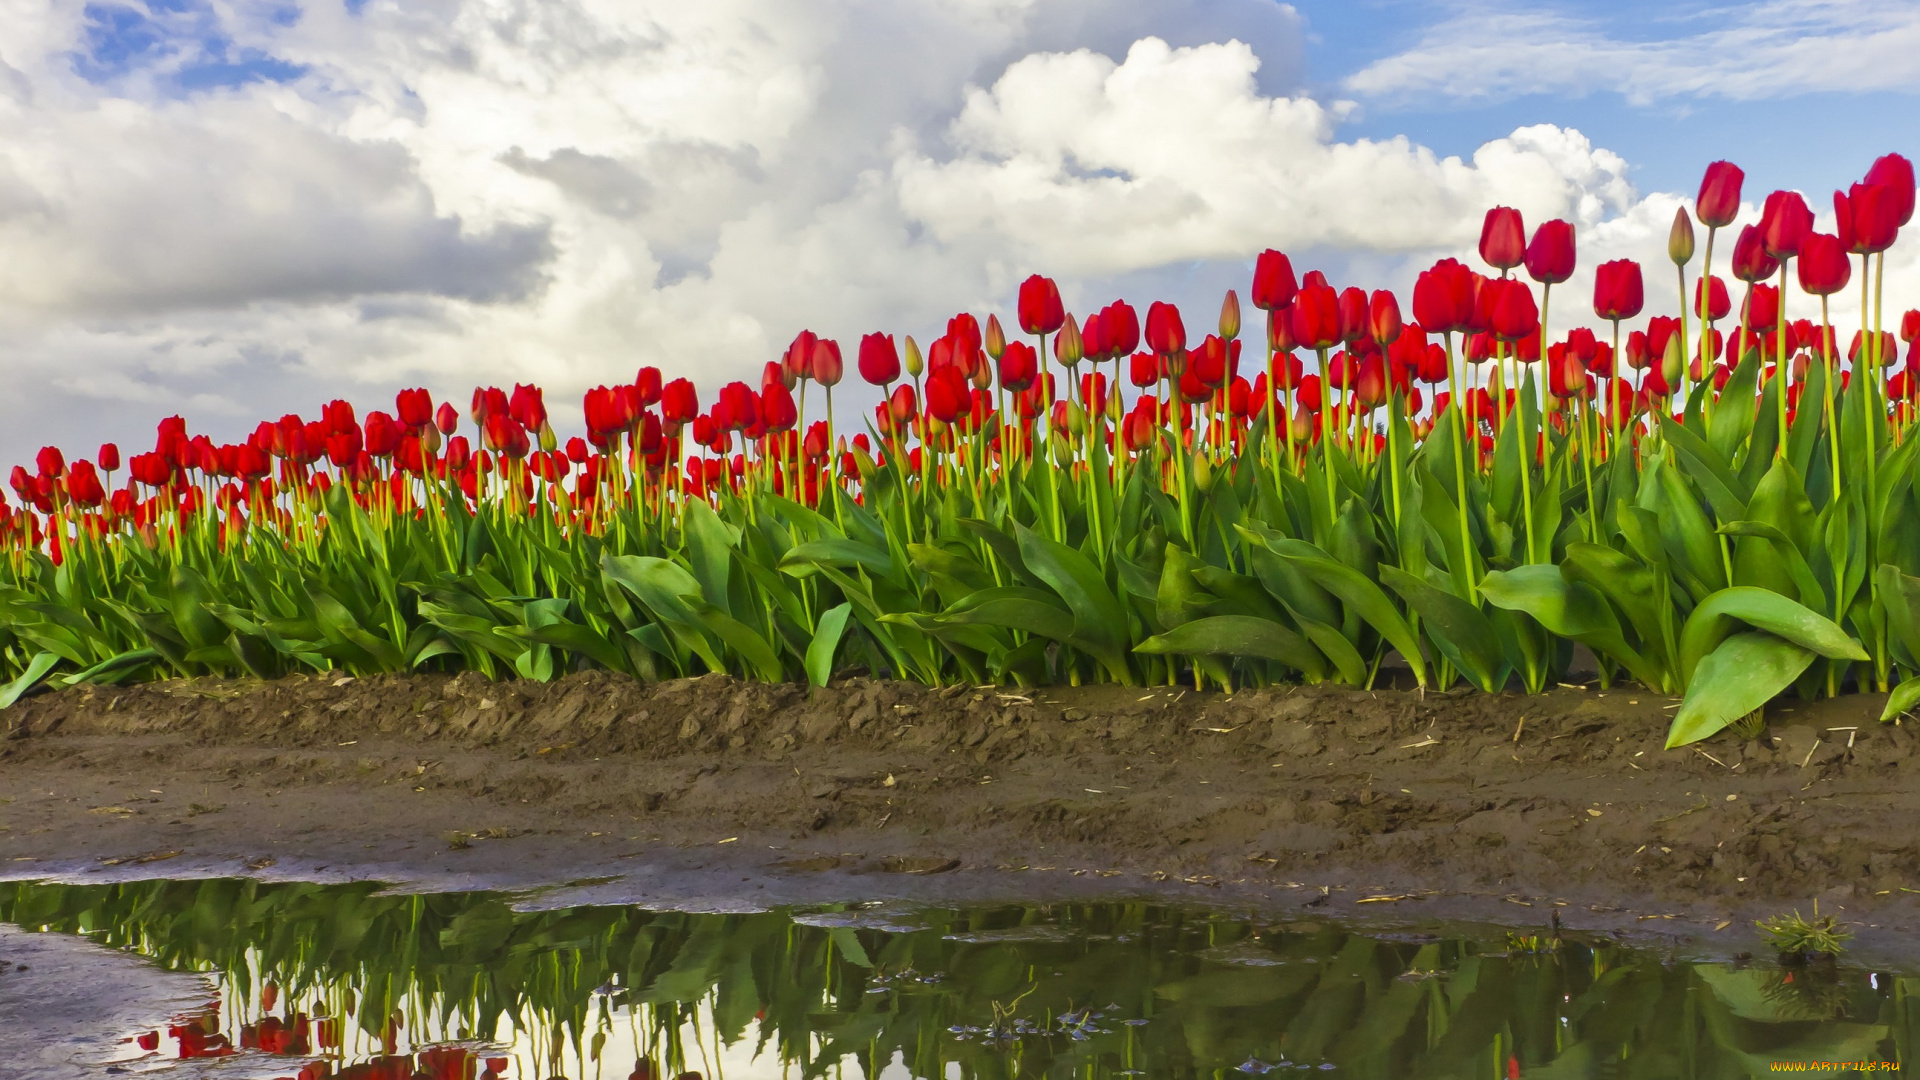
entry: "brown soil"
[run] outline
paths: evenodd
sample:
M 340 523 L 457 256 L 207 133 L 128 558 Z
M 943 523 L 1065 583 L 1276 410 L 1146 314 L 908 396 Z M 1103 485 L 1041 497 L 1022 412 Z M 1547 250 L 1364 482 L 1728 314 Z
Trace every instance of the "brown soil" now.
M 1884 945 L 1920 921 L 1920 839 L 1910 827 L 1919 804 L 1920 740 L 1909 727 L 1877 725 L 1878 697 L 1775 706 L 1767 739 L 1661 750 L 1673 701 L 1630 689 L 1562 689 L 1537 697 L 1280 687 L 1225 696 L 1161 688 L 945 689 L 854 679 L 817 691 L 712 677 L 651 685 L 597 673 L 546 684 L 488 682 L 476 676 L 173 683 L 52 693 L 24 700 L 0 720 L 0 875 L 106 877 L 252 872 L 292 878 L 380 877 L 436 886 L 590 880 L 602 896 L 706 906 L 860 898 L 1050 897 L 1173 891 L 1203 902 L 1539 924 L 1555 906 L 1571 925 L 1696 935 L 1702 944 L 1752 947 L 1751 917 L 1820 902 Z

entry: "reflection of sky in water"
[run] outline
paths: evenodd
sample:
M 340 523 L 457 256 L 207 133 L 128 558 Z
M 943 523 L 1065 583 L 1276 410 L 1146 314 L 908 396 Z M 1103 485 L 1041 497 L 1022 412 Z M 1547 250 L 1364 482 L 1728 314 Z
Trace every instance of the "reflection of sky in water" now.
M 247 1048 L 192 1076 L 255 1077 L 323 1077 L 476 1080 L 484 1057 L 505 1056 L 510 1080 L 625 1080 L 641 1056 L 658 1062 L 661 1080 L 692 1069 L 707 1079 L 933 1077 L 963 1079 L 1330 1075 L 1354 1078 L 1564 1076 L 1657 1080 L 1765 1075 L 1774 1060 L 1901 1060 L 1920 1022 L 1909 1001 L 1920 980 L 1851 970 L 1786 972 L 1774 966 L 1689 963 L 1607 942 L 1434 933 L 1367 933 L 1326 922 L 1261 923 L 1225 914 L 1129 903 L 954 910 L 851 906 L 846 909 L 705 916 L 619 907 L 518 910 L 501 894 L 390 896 L 369 885 L 323 886 L 220 882 L 0 887 L 0 919 L 79 933 L 215 979 L 206 1046 L 276 1044 L 265 1015 L 347 1018 L 329 1039 L 314 1025 L 275 1057 Z M 152 1055 L 129 1043 L 126 1066 L 141 1071 L 202 1066 L 164 1064 L 184 1043 L 164 1032 Z

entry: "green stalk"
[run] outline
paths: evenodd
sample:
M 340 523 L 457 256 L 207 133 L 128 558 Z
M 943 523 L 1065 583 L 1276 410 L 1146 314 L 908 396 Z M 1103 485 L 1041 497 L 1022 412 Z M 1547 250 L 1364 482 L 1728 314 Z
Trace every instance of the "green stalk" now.
M 1467 503 L 1468 489 L 1465 484 L 1464 445 L 1467 435 L 1464 425 L 1465 412 L 1460 400 L 1452 339 L 1452 330 L 1443 333 L 1450 385 L 1450 410 L 1455 419 L 1454 460 L 1456 476 L 1458 511 L 1463 561 L 1463 576 L 1467 584 L 1467 601 L 1477 605 L 1477 579 Z

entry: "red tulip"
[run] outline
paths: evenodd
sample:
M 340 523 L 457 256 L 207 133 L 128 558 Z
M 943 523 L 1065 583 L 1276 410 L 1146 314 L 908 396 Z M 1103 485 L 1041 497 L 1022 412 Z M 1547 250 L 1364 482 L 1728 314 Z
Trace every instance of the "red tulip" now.
M 829 388 L 836 385 L 842 380 L 844 372 L 844 363 L 840 348 L 835 340 L 822 338 L 816 342 L 812 359 L 811 376 L 822 385 Z
M 1413 297 L 1413 308 L 1416 321 L 1430 333 L 1447 333 L 1466 329 L 1473 319 L 1474 280 L 1471 271 L 1456 260 L 1450 258 L 1441 260 L 1417 277 Z
M 1115 301 L 1099 313 L 1103 343 L 1099 359 L 1114 360 L 1131 353 L 1138 348 L 1141 335 L 1140 321 L 1133 307 L 1123 301 Z
M 809 330 L 802 330 L 790 344 L 780 362 L 783 384 L 790 390 L 797 386 L 800 380 L 811 378 L 815 346 L 819 340 L 816 334 Z
M 1316 350 L 1328 348 L 1342 341 L 1342 324 L 1339 297 L 1329 285 L 1304 285 L 1297 293 L 1289 315 L 1293 339 L 1302 347 Z
M 376 458 L 387 458 L 397 451 L 401 430 L 392 417 L 383 412 L 375 411 L 367 415 L 364 425 L 364 452 Z M 503 415 L 499 418 L 503 420 L 509 419 Z
M 776 384 L 763 389 L 759 403 L 759 418 L 768 432 L 779 433 L 791 430 L 798 421 L 798 413 L 792 392 L 783 384 Z
M 1542 223 L 1536 230 L 1534 236 L 1525 253 L 1525 264 L 1529 274 L 1535 281 L 1545 284 L 1562 283 L 1570 278 L 1575 266 L 1575 239 L 1573 226 L 1564 220 L 1554 219 Z
M 1052 280 L 1036 274 L 1029 277 L 1019 287 L 1017 304 L 1018 318 L 1026 333 L 1034 335 L 1050 334 L 1058 330 L 1065 322 L 1065 313 L 1057 285 Z
M 1765 203 L 1760 227 L 1766 252 L 1775 259 L 1784 259 L 1797 256 L 1806 236 L 1812 231 L 1813 219 L 1811 211 L 1800 194 L 1792 191 L 1775 191 L 1768 196 Z
M 721 386 L 715 411 L 724 413 L 724 426 L 732 430 L 744 430 L 754 427 L 760 420 L 759 408 L 760 398 L 746 382 L 737 381 Z
M 396 415 L 404 426 L 415 429 L 423 428 L 433 422 L 433 406 L 431 396 L 425 389 L 405 389 L 398 392 L 396 399 Z
M 828 439 L 827 426 L 824 421 L 816 421 L 808 427 L 802 442 L 802 452 L 807 460 L 816 462 L 826 457 L 831 448 Z
M 1149 348 L 1155 353 L 1163 357 L 1178 354 L 1185 349 L 1185 330 L 1178 310 L 1174 305 L 1159 301 L 1150 304 L 1145 326 L 1145 335 Z
M 515 459 L 524 457 L 529 448 L 525 429 L 515 422 L 509 415 L 493 414 L 488 416 L 483 426 L 487 448 L 496 454 Z M 401 445 L 396 433 L 394 451 L 398 451 Z M 369 446 L 369 450 L 377 456 L 381 456 Z M 372 415 L 368 420 L 371 427 Z M 401 429 L 394 427 L 397 434 Z
M 1258 255 L 1250 297 L 1255 306 L 1270 312 L 1290 306 L 1299 288 L 1290 261 L 1286 255 L 1276 250 L 1269 249 Z
M 1749 225 L 1742 228 L 1736 243 L 1733 255 L 1733 274 L 1737 279 L 1750 283 L 1766 280 L 1779 271 L 1779 262 L 1767 249 L 1763 229 L 1757 225 Z
M 1437 343 L 1430 343 L 1420 358 L 1415 370 L 1415 378 L 1433 385 L 1448 380 L 1450 368 L 1448 357 L 1442 346 Z
M 121 463 L 121 457 L 119 449 L 115 443 L 105 443 L 99 449 L 97 456 L 100 468 L 109 473 L 119 470 Z
M 886 402 L 886 406 L 894 423 L 903 425 L 917 415 L 918 407 L 914 387 L 909 384 L 903 384 L 895 389 Z
M 1879 184 L 1854 184 L 1846 195 L 1835 191 L 1833 199 L 1836 213 L 1838 237 L 1844 250 L 1856 254 L 1869 254 L 1883 252 L 1892 246 L 1900 229 L 1899 210 L 1894 190 Z
M 1602 263 L 1596 269 L 1594 308 L 1599 318 L 1615 322 L 1637 316 L 1644 306 L 1644 284 L 1640 265 L 1633 260 L 1621 259 Z
M 1191 364 L 1188 372 L 1201 386 L 1216 390 L 1228 381 L 1227 359 L 1225 343 L 1218 337 L 1209 335 L 1191 355 Z
M 1032 345 L 1020 341 L 1008 342 L 999 364 L 1001 385 L 1011 392 L 1021 392 L 1033 385 L 1039 374 L 1038 354 Z
M 1898 153 L 1890 153 L 1876 160 L 1866 174 L 1865 183 L 1886 188 L 1891 193 L 1895 206 L 1894 216 L 1899 227 L 1903 227 L 1911 221 L 1915 207 L 1916 183 L 1914 166 L 1908 159 Z
M 65 476 L 67 495 L 75 504 L 88 509 L 97 507 L 106 500 L 106 495 L 94 466 L 85 459 L 74 463 Z
M 1369 302 L 1367 294 L 1357 287 L 1349 287 L 1338 295 L 1338 307 L 1340 322 L 1340 337 L 1343 342 L 1351 344 L 1367 336 L 1369 331 Z
M 156 488 L 168 485 L 172 475 L 172 466 L 163 455 L 155 452 L 135 455 L 129 460 L 129 474 L 131 479 L 147 486 Z M 16 473 L 24 474 L 24 470 L 16 466 Z
M 1513 279 L 1492 281 L 1493 299 L 1491 313 L 1491 332 L 1501 340 L 1509 343 L 1538 335 L 1540 330 L 1538 312 L 1529 287 L 1523 282 Z
M 1390 290 L 1377 290 L 1372 294 L 1369 307 L 1369 330 L 1372 341 L 1384 347 L 1397 340 L 1404 328 L 1397 298 Z
M 1487 210 L 1479 245 L 1479 252 L 1483 260 L 1498 270 L 1507 271 L 1524 263 L 1527 245 L 1523 221 L 1519 211 L 1510 207 L 1497 206 Z
M 1772 330 L 1776 325 L 1779 315 L 1779 290 L 1763 283 L 1755 283 L 1749 287 L 1744 309 L 1744 323 L 1750 333 L 1761 334 Z
M 457 430 L 459 422 L 459 415 L 456 409 L 448 402 L 443 402 L 438 408 L 435 415 L 436 426 L 442 435 L 450 436 Z
M 1702 223 L 1712 228 L 1723 227 L 1730 224 L 1738 214 L 1744 175 L 1739 167 L 1727 161 L 1716 161 L 1708 166 L 1696 199 L 1696 214 Z
M 1128 381 L 1138 389 L 1156 385 L 1159 381 L 1160 373 L 1158 359 L 1154 354 L 1146 352 L 1132 354 L 1129 360 L 1128 373 Z
M 1124 437 L 1128 449 L 1137 453 L 1156 445 L 1160 431 L 1157 404 L 1151 396 L 1141 398 L 1138 405 L 1127 416 L 1123 424 Z
M 547 420 L 543 391 L 535 385 L 515 384 L 508 408 L 508 415 L 529 432 L 538 432 L 546 426 Z M 407 424 L 404 416 L 401 423 Z
M 926 385 L 927 411 L 931 417 L 944 423 L 952 423 L 971 402 L 966 381 L 955 368 L 948 366 L 930 372 Z M 1009 343 L 1010 353 L 1013 343 Z
M 1909 344 L 1920 338 L 1920 310 L 1909 310 L 1902 315 L 1899 334 L 1900 340 Z
M 1703 289 L 1706 290 L 1706 301 L 1705 318 L 1710 322 L 1727 317 L 1731 310 L 1730 296 L 1725 280 L 1714 275 L 1711 279 L 1703 278 L 1697 281 L 1692 310 L 1697 316 L 1701 310 Z
M 1820 233 L 1810 233 L 1802 246 L 1797 270 L 1802 290 L 1812 295 L 1827 296 L 1844 289 L 1849 282 L 1852 264 L 1845 246 L 1839 237 Z
M 872 385 L 879 386 L 888 385 L 900 378 L 901 364 L 895 341 L 891 335 L 876 332 L 864 335 L 861 339 L 858 354 L 857 366 L 863 380 Z
M 56 447 L 48 446 L 43 448 L 36 454 L 36 466 L 40 476 L 59 477 L 65 470 L 65 462 L 62 452 Z
M 662 421 L 667 426 L 677 431 L 679 427 L 689 422 L 700 411 L 697 389 L 691 381 L 680 377 L 668 383 L 662 389 L 660 404 Z

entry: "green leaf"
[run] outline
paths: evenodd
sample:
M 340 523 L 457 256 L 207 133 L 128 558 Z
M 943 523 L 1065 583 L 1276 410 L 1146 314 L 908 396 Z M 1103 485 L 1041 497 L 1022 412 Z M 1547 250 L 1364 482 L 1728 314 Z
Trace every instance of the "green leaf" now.
M 58 655 L 50 652 L 43 652 L 34 656 L 20 676 L 6 685 L 0 687 L 0 710 L 10 706 L 42 679 L 61 659 Z
M 1268 543 L 1274 551 L 1305 571 L 1315 582 L 1336 596 L 1370 625 L 1398 651 L 1412 670 L 1419 684 L 1424 687 L 1427 682 L 1424 657 L 1419 648 L 1417 636 L 1382 590 L 1355 570 L 1333 559 L 1320 549 L 1304 541 L 1281 540 Z
M 1425 632 L 1437 649 L 1478 687 L 1487 692 L 1498 692 L 1504 685 L 1509 670 L 1495 629 L 1484 613 L 1462 598 L 1434 586 L 1394 566 L 1384 564 L 1379 568 L 1381 582 L 1398 593 L 1423 620 Z
M 738 529 L 721 521 L 709 505 L 701 499 L 690 499 L 685 502 L 685 531 L 688 561 L 693 575 L 700 583 L 701 593 L 709 603 L 731 616 L 732 611 L 729 593 L 732 550 L 739 542 L 741 533 Z
M 1759 588 L 1737 586 L 1718 591 L 1704 600 L 1687 619 L 1680 636 L 1680 671 L 1684 683 L 1690 687 L 1697 666 L 1744 622 L 1760 630 L 1767 631 L 1816 654 L 1832 659 L 1868 661 L 1866 652 L 1836 624 L 1786 596 Z
M 1277 661 L 1305 674 L 1316 683 L 1326 677 L 1326 663 L 1319 653 L 1305 638 L 1276 622 L 1251 616 L 1222 615 L 1203 618 L 1184 623 L 1162 634 L 1148 638 L 1135 647 L 1136 652 L 1152 654 L 1211 655 L 1245 656 Z
M 1908 677 L 1894 687 L 1880 717 L 1880 722 L 1887 723 L 1892 721 L 1920 706 L 1920 677 Z
M 1726 638 L 1698 664 L 1684 701 L 1671 726 L 1666 745 L 1668 749 L 1700 741 L 1764 705 L 1792 684 L 1816 657 L 1813 651 L 1769 633 L 1750 631 Z
M 1530 565 L 1487 574 L 1481 584 L 1482 595 L 1495 606 L 1530 615 L 1551 633 L 1587 644 L 1592 650 L 1626 667 L 1636 678 L 1650 687 L 1661 688 L 1663 672 L 1627 643 L 1615 614 L 1598 592 L 1584 583 L 1568 580 L 1558 568 L 1548 565 Z
M 824 687 L 830 679 L 834 658 L 851 613 L 851 602 L 844 602 L 821 615 L 806 652 L 805 667 L 810 681 L 814 686 Z
M 1016 538 L 1027 569 L 1059 594 L 1073 613 L 1076 644 L 1094 655 L 1116 680 L 1130 686 L 1134 680 L 1126 658 L 1128 627 L 1126 612 L 1099 571 L 1084 554 L 1016 524 Z

